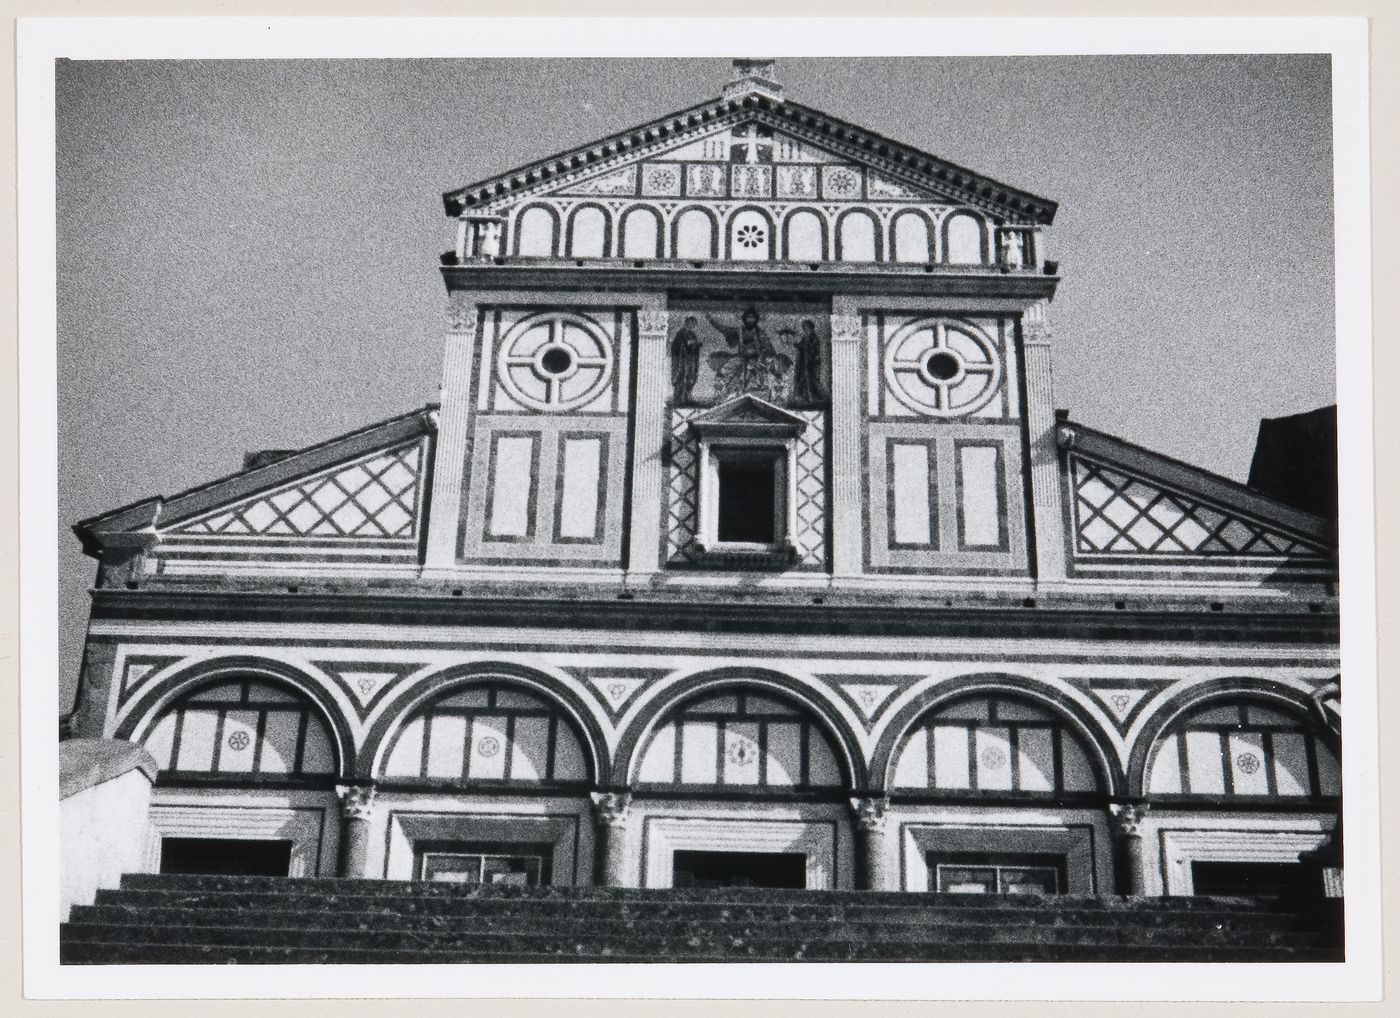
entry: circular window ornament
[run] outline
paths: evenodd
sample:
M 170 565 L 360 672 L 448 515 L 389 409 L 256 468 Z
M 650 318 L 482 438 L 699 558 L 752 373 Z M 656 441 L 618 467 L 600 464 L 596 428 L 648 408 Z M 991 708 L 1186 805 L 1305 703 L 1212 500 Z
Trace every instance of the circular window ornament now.
M 888 343 L 884 360 L 885 377 L 890 392 L 905 406 L 922 415 L 938 417 L 958 417 L 977 411 L 991 401 L 999 390 L 1002 374 L 1001 362 L 995 343 L 976 327 L 964 322 L 925 319 L 908 324 L 897 330 Z
M 762 227 L 754 224 L 743 224 L 736 230 L 736 240 L 739 245 L 746 248 L 755 249 L 763 245 L 767 235 Z
M 597 324 L 582 316 L 571 312 L 546 312 L 529 316 L 516 323 L 507 333 L 501 344 L 497 367 L 497 377 L 508 394 L 521 405 L 540 410 L 567 410 L 586 405 L 605 392 L 611 380 L 613 365 L 612 342 Z
M 1254 774 L 1261 768 L 1262 764 L 1258 756 L 1250 752 L 1242 752 L 1236 758 L 1236 764 L 1243 773 L 1250 775 Z
M 499 740 L 491 736 L 484 736 L 477 741 L 477 749 L 478 755 L 484 758 L 491 758 L 495 756 L 500 752 L 501 746 Z
M 238 751 L 246 749 L 249 745 L 251 741 L 247 733 L 240 731 L 236 731 L 231 733 L 227 741 L 228 748 Z

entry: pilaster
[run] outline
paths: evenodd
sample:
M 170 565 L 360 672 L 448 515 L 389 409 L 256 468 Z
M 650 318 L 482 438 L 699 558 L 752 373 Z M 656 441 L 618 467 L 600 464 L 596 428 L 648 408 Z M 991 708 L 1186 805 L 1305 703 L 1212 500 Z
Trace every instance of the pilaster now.
M 1031 493 L 1035 542 L 1035 572 L 1039 582 L 1053 582 L 1066 577 L 1065 547 L 1065 521 L 1061 495 L 1059 450 L 1057 446 L 1052 371 L 1051 331 L 1047 315 L 1048 301 L 1041 300 L 1030 306 L 1021 320 L 1025 361 Z
M 462 489 L 471 423 L 471 396 L 473 363 L 479 339 L 478 307 L 470 294 L 455 290 L 450 296 L 432 489 L 425 558 L 425 571 L 451 569 L 455 564 L 462 503 Z
M 830 521 L 834 576 L 855 576 L 862 572 L 864 533 L 862 517 L 861 420 L 861 361 L 864 350 L 862 319 L 853 297 L 835 296 L 832 301 L 831 332 L 831 413 L 829 446 L 831 461 Z
M 636 360 L 632 430 L 633 438 L 627 569 L 629 575 L 654 574 L 660 570 L 664 483 L 664 454 L 670 423 L 665 419 L 667 394 L 670 390 L 667 362 L 668 315 L 665 294 L 650 296 L 637 312 L 638 338 Z

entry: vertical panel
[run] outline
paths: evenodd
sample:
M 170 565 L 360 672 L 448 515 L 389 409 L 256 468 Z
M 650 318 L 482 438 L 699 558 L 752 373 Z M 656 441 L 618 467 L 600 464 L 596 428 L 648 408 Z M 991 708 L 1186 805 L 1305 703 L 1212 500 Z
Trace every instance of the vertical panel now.
M 496 715 L 477 715 L 472 720 L 467 774 L 470 779 L 499 779 L 504 777 L 507 743 L 506 718 Z
M 623 219 L 622 234 L 623 255 L 628 258 L 641 259 L 657 258 L 658 254 L 658 246 L 659 230 L 657 216 L 647 209 L 634 209 Z
M 601 257 L 605 255 L 607 227 L 607 221 L 603 211 L 595 207 L 585 207 L 576 211 L 571 219 L 570 232 L 570 255 L 574 257 Z
M 556 726 L 556 735 L 554 765 L 552 779 L 562 781 L 578 781 L 585 780 L 589 777 L 588 765 L 583 749 L 571 728 L 561 722 Z
M 542 717 L 516 717 L 514 724 L 514 732 L 511 744 L 511 763 L 510 772 L 513 780 L 537 781 L 546 779 L 548 771 L 548 749 L 549 719 Z
M 753 722 L 727 721 L 724 728 L 724 741 L 723 754 L 724 762 L 723 783 L 731 785 L 757 785 L 759 781 L 759 725 Z
M 1246 795 L 1266 795 L 1268 791 L 1268 778 L 1262 734 L 1257 732 L 1235 732 L 1228 736 L 1228 749 L 1234 793 Z
M 535 438 L 528 436 L 497 435 L 492 455 L 492 487 L 489 515 L 488 535 L 496 537 L 524 537 L 530 535 L 535 483 Z
M 1010 790 L 1012 786 L 1012 765 L 1008 729 L 996 727 L 982 727 L 975 730 L 975 742 L 977 757 L 977 787 L 982 790 Z
M 1317 761 L 1318 779 L 1318 794 L 1326 796 L 1337 796 L 1341 794 L 1341 777 L 1339 763 L 1332 750 L 1319 740 L 1314 740 Z
M 265 723 L 259 765 L 260 771 L 264 773 L 290 773 L 295 770 L 300 723 L 300 712 L 269 711 Z M 410 773 L 418 775 L 419 761 L 415 756 Z
M 936 533 L 935 512 L 936 500 L 932 498 L 930 467 L 931 446 L 893 442 L 891 446 L 890 462 L 892 475 L 892 527 L 894 543 L 902 545 L 930 545 Z
M 931 259 L 927 223 L 923 217 L 915 213 L 905 213 L 894 219 L 894 260 L 903 263 L 925 263 Z
M 657 730 L 648 747 L 638 773 L 637 781 L 651 783 L 672 783 L 675 779 L 675 727 L 671 724 L 666 724 Z
M 1059 733 L 1061 748 L 1061 760 L 1063 789 L 1068 792 L 1093 791 L 1098 788 L 1098 779 L 1095 771 L 1079 742 L 1069 732 L 1062 729 Z
M 328 729 L 318 717 L 312 715 L 308 720 L 302 757 L 302 772 L 308 774 L 329 774 L 335 772 L 335 753 Z
M 461 778 L 466 735 L 466 719 L 460 716 L 440 715 L 432 718 L 432 722 L 428 729 L 429 736 L 427 776 L 438 778 Z
M 970 787 L 970 768 L 969 751 L 970 731 L 967 727 L 938 725 L 933 729 L 934 741 L 934 771 L 936 787 L 950 789 L 966 789 Z
M 730 222 L 730 247 L 729 258 L 736 260 L 769 260 L 773 242 L 771 227 L 765 215 L 753 210 L 745 210 L 735 215 Z
M 209 771 L 212 767 L 215 735 L 217 720 L 217 712 L 202 710 L 185 710 L 176 766 L 177 770 Z
M 419 776 L 421 771 L 423 728 L 423 719 L 419 717 L 412 720 L 403 728 L 385 765 L 385 774 L 392 776 Z M 266 768 L 267 752 L 265 746 L 264 753 L 264 767 Z M 269 724 L 268 738 L 271 742 L 271 724 Z
M 681 727 L 682 739 L 681 782 L 694 784 L 717 784 L 717 735 L 715 722 L 709 721 L 694 722 L 684 722 Z
M 789 217 L 786 223 L 787 236 L 786 259 L 795 261 L 817 262 L 825 259 L 821 221 L 815 213 L 808 211 L 799 211 Z
M 1053 729 L 1024 727 L 1018 730 L 1018 766 L 1019 788 L 1026 791 L 1050 791 L 1054 789 L 1054 766 Z
M 921 726 L 913 731 L 905 742 L 897 762 L 894 777 L 894 786 L 901 788 L 926 788 L 929 784 L 929 774 L 927 750 L 927 730 Z
M 995 446 L 958 445 L 961 540 L 965 547 L 1000 547 L 1003 542 L 1003 508 L 1000 490 L 1000 448 Z
M 677 225 L 675 257 L 687 259 L 709 259 L 713 257 L 713 222 L 707 214 L 695 209 L 691 209 L 682 214 Z
M 1177 735 L 1173 734 L 1162 739 L 1157 750 L 1151 767 L 1147 789 L 1150 793 L 1175 794 L 1182 792 L 1180 765 L 1180 750 Z
M 849 262 L 872 262 L 876 260 L 878 247 L 876 236 L 877 227 L 874 218 L 867 213 L 855 212 L 845 216 L 840 220 L 839 231 L 839 260 Z
M 236 773 L 248 773 L 253 771 L 257 752 L 257 735 L 259 712 L 251 710 L 231 710 L 226 713 L 219 750 L 218 767 L 220 771 Z
M 831 787 L 843 785 L 843 779 L 840 767 L 832 750 L 824 737 L 816 727 L 809 725 L 808 738 L 809 743 L 808 780 L 810 785 L 816 787 Z
M 978 264 L 983 261 L 981 222 L 974 217 L 966 214 L 955 214 L 948 219 L 946 225 L 946 261 L 955 264 Z
M 768 785 L 788 787 L 799 784 L 801 776 L 801 725 L 796 722 L 775 722 L 769 724 L 767 730 L 767 766 L 766 781 Z
M 602 439 L 597 437 L 583 438 L 566 438 L 562 444 L 562 477 L 558 537 L 566 539 L 594 540 L 598 533 L 598 509 L 602 462 Z
M 548 257 L 554 255 L 554 216 L 545 208 L 535 207 L 527 210 L 520 216 L 517 227 L 519 238 L 517 247 L 520 255 L 530 257 Z
M 1185 735 L 1186 742 L 1189 791 L 1193 793 L 1224 794 L 1224 779 L 1220 738 L 1215 731 L 1187 731 Z
M 144 741 L 143 746 L 152 755 L 161 770 L 171 769 L 171 757 L 176 714 L 171 711 L 160 718 Z
M 1311 784 L 1306 747 L 1306 736 L 1299 732 L 1280 732 L 1272 734 L 1274 777 L 1278 795 L 1307 795 L 1311 793 Z

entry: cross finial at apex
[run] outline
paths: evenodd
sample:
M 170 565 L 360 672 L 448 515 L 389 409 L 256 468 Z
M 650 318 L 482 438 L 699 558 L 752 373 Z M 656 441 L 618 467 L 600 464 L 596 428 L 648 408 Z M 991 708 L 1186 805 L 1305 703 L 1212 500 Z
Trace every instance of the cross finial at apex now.
M 782 101 L 783 95 L 782 85 L 775 79 L 775 61 L 771 58 L 735 58 L 733 62 L 733 74 L 723 90 L 723 99 L 750 93 L 758 93 L 778 101 Z

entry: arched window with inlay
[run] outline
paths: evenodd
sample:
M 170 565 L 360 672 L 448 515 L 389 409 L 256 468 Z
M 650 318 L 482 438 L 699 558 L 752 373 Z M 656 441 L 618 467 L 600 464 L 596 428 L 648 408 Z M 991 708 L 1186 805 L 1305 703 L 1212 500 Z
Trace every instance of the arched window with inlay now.
M 715 257 L 714 244 L 714 223 L 710 215 L 699 209 L 692 208 L 682 213 L 676 222 L 675 257 L 684 259 L 705 260 Z
M 932 261 L 933 257 L 930 244 L 930 234 L 927 221 L 923 215 L 915 212 L 907 212 L 894 217 L 893 229 L 894 261 L 902 263 L 926 263 Z
M 1340 796 L 1341 776 L 1336 752 L 1305 717 L 1275 703 L 1252 700 L 1219 701 L 1194 709 L 1172 724 L 1155 745 L 1148 766 L 1147 787 L 1148 795 L 1184 795 L 1217 798 L 1328 798 Z
M 482 782 L 515 784 L 578 783 L 589 781 L 590 769 L 581 737 L 565 710 L 542 696 L 512 684 L 485 683 L 452 690 L 429 701 L 410 715 L 388 748 L 383 777 L 467 784 Z
M 337 771 L 337 756 L 333 737 L 319 707 L 294 688 L 250 676 L 242 679 L 223 679 L 180 698 L 163 712 L 142 742 L 163 770 L 184 774 L 233 774 L 291 778 L 334 775 Z
M 867 212 L 858 211 L 845 214 L 839 221 L 837 260 L 849 262 L 875 262 L 879 255 L 878 226 L 876 218 Z
M 824 246 L 824 228 L 821 218 L 814 212 L 807 210 L 801 210 L 791 214 L 785 221 L 786 240 L 785 259 L 791 261 L 814 262 L 824 261 L 826 257 Z
M 729 257 L 735 260 L 769 260 L 774 244 L 772 224 L 766 215 L 754 209 L 738 211 L 731 219 L 729 229 L 730 236 Z
M 945 221 L 945 261 L 954 264 L 983 264 L 986 260 L 983 224 L 979 218 L 969 213 L 954 213 Z
M 540 206 L 534 206 L 523 211 L 517 221 L 517 240 L 516 249 L 519 256 L 534 257 L 552 257 L 555 253 L 555 241 L 557 218 L 553 210 Z
M 622 224 L 622 250 L 624 258 L 649 259 L 660 257 L 659 241 L 660 237 L 660 218 L 654 211 L 644 208 L 634 208 L 624 216 Z
M 596 206 L 584 206 L 574 211 L 569 220 L 569 255 L 573 257 L 605 257 L 609 252 L 608 218 L 604 211 Z
M 892 785 L 896 792 L 961 793 L 991 793 L 1055 798 L 1067 793 L 1092 793 L 1101 789 L 1100 779 L 1081 737 L 1064 719 L 1051 710 L 1023 699 L 985 694 L 962 698 L 941 706 L 923 717 L 909 731 L 897 753 Z
M 816 716 L 785 698 L 743 689 L 718 694 L 706 694 L 674 710 L 653 733 L 643 752 L 636 779 L 640 785 L 671 786 L 766 788 L 776 790 L 805 790 L 840 789 L 845 783 L 834 745 Z

